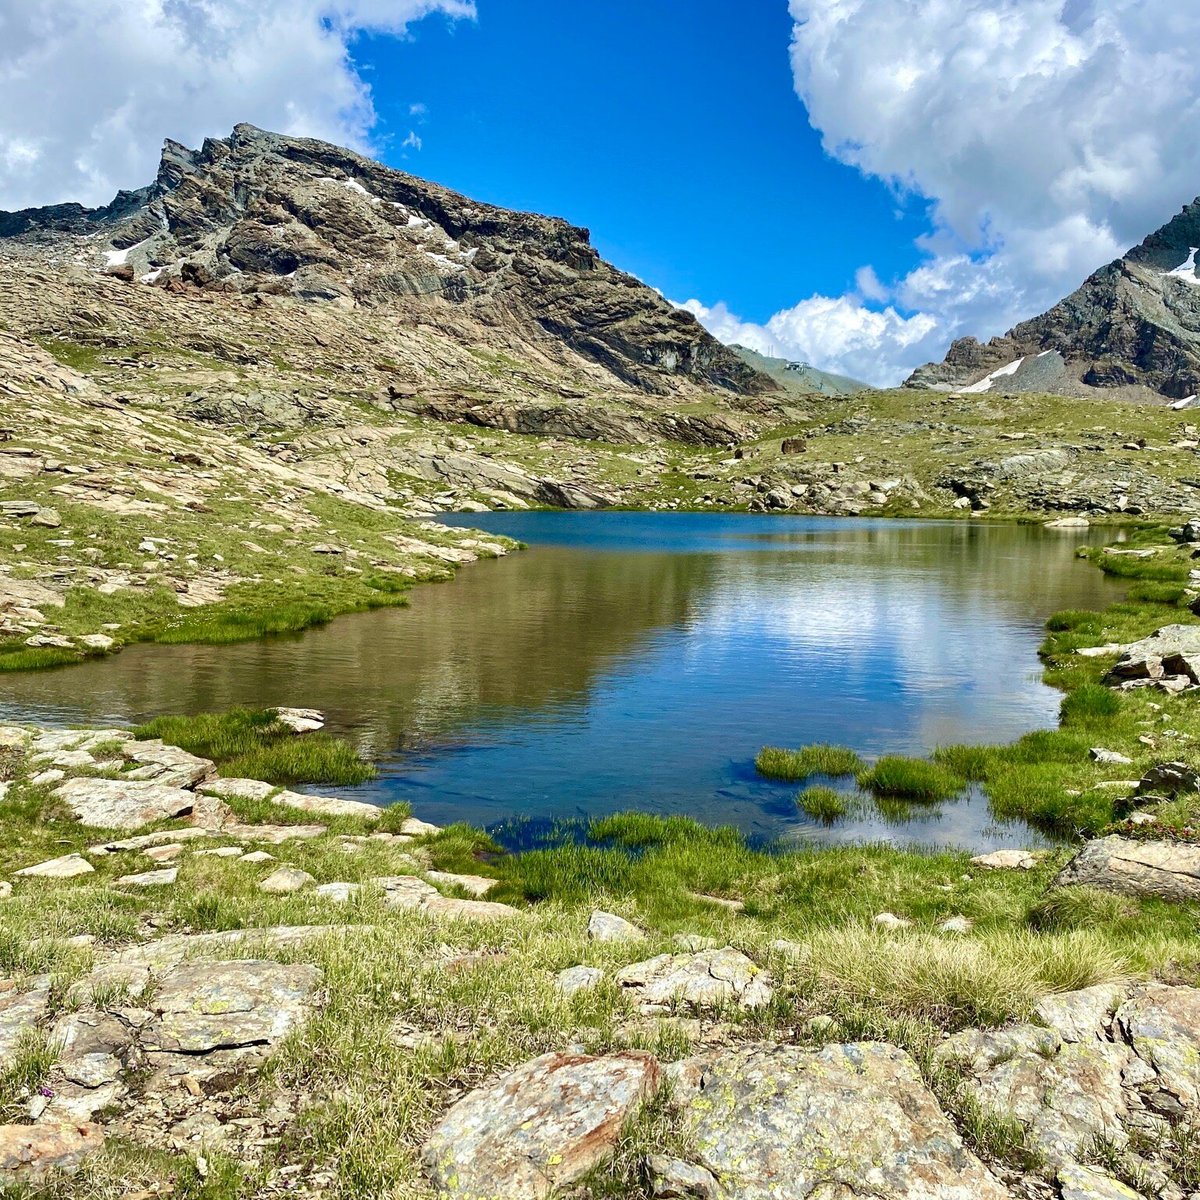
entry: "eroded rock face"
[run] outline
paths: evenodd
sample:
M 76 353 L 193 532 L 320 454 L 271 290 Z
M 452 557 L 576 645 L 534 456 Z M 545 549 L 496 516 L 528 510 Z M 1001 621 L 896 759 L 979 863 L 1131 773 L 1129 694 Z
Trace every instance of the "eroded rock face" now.
M 610 1154 L 625 1121 L 659 1088 L 660 1074 L 656 1060 L 646 1052 L 630 1051 L 601 1057 L 553 1053 L 536 1058 L 459 1101 L 436 1126 L 422 1149 L 422 1161 L 439 1195 L 468 1200 L 540 1200 L 580 1178 Z
M 685 1062 L 675 1072 L 679 1085 L 676 1097 L 692 1120 L 698 1164 L 715 1177 L 726 1200 L 802 1200 L 835 1196 L 868 1200 L 1006 1200 L 1010 1193 L 967 1148 L 925 1084 L 912 1057 L 892 1045 L 872 1043 L 831 1045 L 817 1051 L 785 1046 L 739 1048 Z
M 666 954 L 623 968 L 616 976 L 616 983 L 630 994 L 644 1011 L 666 1010 L 677 1003 L 701 1008 L 714 1008 L 732 1004 L 745 1008 L 757 1008 L 769 1003 L 773 993 L 770 977 L 743 953 L 730 947 L 691 954 Z
M 1176 1118 L 1185 1115 L 1194 1120 L 1200 1117 L 1200 989 L 1151 985 L 1140 990 L 1116 1011 L 1117 1025 L 1140 1059 L 1155 1070 L 1156 1078 L 1145 1080 L 1137 1089 L 1151 1110 Z
M 1055 886 L 1086 885 L 1124 894 L 1139 896 L 1153 896 L 1175 901 L 1200 900 L 1200 846 L 1164 841 L 1136 841 L 1111 834 L 1087 843 L 1056 877 Z

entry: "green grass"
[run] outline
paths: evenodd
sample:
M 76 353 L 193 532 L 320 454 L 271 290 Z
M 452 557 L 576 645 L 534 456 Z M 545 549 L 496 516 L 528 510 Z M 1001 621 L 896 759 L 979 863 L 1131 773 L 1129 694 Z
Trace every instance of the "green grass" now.
M 872 767 L 859 773 L 857 779 L 860 787 L 883 797 L 921 801 L 933 801 L 952 798 L 965 787 L 965 780 L 939 763 L 900 756 L 883 756 Z
M 226 777 L 248 777 L 282 785 L 305 783 L 351 786 L 375 777 L 375 767 L 361 758 L 350 744 L 323 731 L 298 735 L 279 723 L 273 710 L 252 710 L 240 708 L 221 713 L 160 717 L 134 730 L 138 738 L 157 738 L 215 762 Z
M 837 777 L 853 774 L 862 769 L 864 763 L 852 749 L 824 744 L 814 744 L 795 751 L 774 747 L 765 747 L 759 751 L 755 761 L 756 770 L 763 776 L 788 782 L 799 782 L 818 775 Z
M 823 822 L 830 823 L 850 812 L 850 803 L 847 794 L 826 786 L 811 786 L 799 792 L 796 798 L 797 805 L 808 815 Z

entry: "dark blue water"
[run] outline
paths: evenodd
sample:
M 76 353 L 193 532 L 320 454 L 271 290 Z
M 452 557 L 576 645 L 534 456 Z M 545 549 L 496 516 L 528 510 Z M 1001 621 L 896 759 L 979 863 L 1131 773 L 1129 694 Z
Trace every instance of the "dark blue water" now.
M 884 815 L 866 800 L 857 814 L 828 828 L 810 820 L 794 804 L 795 787 L 757 778 L 752 762 L 759 747 L 825 741 L 851 746 L 868 758 L 891 752 L 924 754 L 944 742 L 1004 742 L 1055 722 L 1060 695 L 1044 685 L 1036 652 L 1046 615 L 1063 607 L 1099 607 L 1114 599 L 1114 586 L 1073 554 L 1088 531 L 1055 532 L 1029 526 L 720 515 L 537 512 L 463 516 L 452 521 L 521 539 L 526 551 L 463 569 L 454 583 L 417 588 L 410 608 L 350 616 L 300 636 L 233 646 L 144 646 L 69 671 L 0 680 L 0 717 L 133 720 L 167 711 L 204 711 L 240 704 L 318 707 L 382 763 L 378 781 L 343 793 L 386 803 L 404 799 L 425 819 L 492 825 L 524 817 L 540 822 L 636 808 L 736 824 L 751 834 L 995 847 L 1034 841 L 1027 828 L 994 826 L 981 796 Z

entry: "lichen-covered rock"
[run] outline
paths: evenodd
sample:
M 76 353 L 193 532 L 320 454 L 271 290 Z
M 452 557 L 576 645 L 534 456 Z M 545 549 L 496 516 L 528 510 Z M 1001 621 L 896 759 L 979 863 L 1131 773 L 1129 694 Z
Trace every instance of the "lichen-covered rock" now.
M 190 814 L 198 800 L 190 790 L 152 780 L 80 778 L 68 779 L 55 789 L 55 796 L 66 804 L 82 824 L 95 828 L 133 830 L 156 821 Z
M 713 1175 L 703 1167 L 663 1155 L 650 1155 L 646 1162 L 646 1170 L 650 1181 L 652 1194 L 655 1200 L 723 1200 L 719 1185 Z
M 422 1161 L 438 1194 L 463 1200 L 540 1200 L 571 1184 L 610 1155 L 626 1119 L 658 1089 L 660 1077 L 657 1061 L 645 1052 L 629 1051 L 600 1057 L 551 1052 L 527 1063 L 460 1100 L 436 1126 L 422 1149 Z
M 1157 1079 L 1146 1082 L 1139 1090 L 1151 1109 L 1175 1118 L 1186 1116 L 1193 1121 L 1200 1117 L 1200 989 L 1153 984 L 1140 989 L 1116 1011 L 1116 1023 L 1140 1059 L 1156 1071 Z
M 768 1003 L 773 994 L 770 976 L 743 953 L 731 947 L 692 954 L 666 954 L 623 968 L 616 976 L 616 983 L 632 996 L 644 1011 L 663 1010 L 680 1003 L 702 1008 L 714 1008 L 732 1004 L 744 1008 L 758 1008 Z
M 1065 1043 L 1052 1031 L 1029 1025 L 996 1032 L 970 1030 L 953 1036 L 939 1047 L 938 1056 L 970 1061 L 974 1077 L 965 1085 L 985 1110 L 1016 1119 L 1026 1128 L 1030 1142 L 1051 1164 L 1078 1160 L 1097 1137 L 1121 1144 L 1127 1139 L 1121 1118 L 1125 1111 L 1122 1074 L 1132 1057 L 1127 1046 L 1097 1040 Z
M 1085 885 L 1129 895 L 1154 896 L 1173 901 L 1200 900 L 1200 846 L 1164 841 L 1134 841 L 1115 834 L 1088 842 L 1055 878 L 1055 886 Z
M 604 972 L 599 968 L 581 965 L 572 967 L 559 972 L 556 977 L 556 986 L 559 992 L 568 997 L 572 996 L 579 992 L 593 989 L 603 980 Z
M 1077 1164 L 1066 1164 L 1059 1169 L 1057 1175 L 1062 1200 L 1144 1200 L 1143 1196 L 1098 1169 Z
M 122 756 L 130 762 L 138 765 L 126 773 L 128 778 L 136 780 L 151 780 L 162 785 L 183 788 L 190 788 L 210 777 L 215 769 L 212 761 L 192 754 L 176 746 L 166 744 L 157 740 L 127 741 L 121 749 Z
M 52 1181 L 55 1176 L 75 1174 L 86 1158 L 102 1149 L 105 1138 L 98 1126 L 86 1123 L 39 1126 L 0 1125 L 0 1187 L 36 1187 Z
M 1044 1025 L 1055 1032 L 1066 1042 L 1085 1042 L 1107 1038 L 1113 1015 L 1127 992 L 1120 985 L 1102 984 L 1066 993 L 1057 993 L 1044 996 L 1037 1006 L 1036 1015 Z
M 1010 1194 L 964 1144 L 924 1083 L 913 1059 L 894 1045 L 855 1043 L 808 1050 L 792 1046 L 742 1047 L 687 1061 L 676 1074 L 680 1082 L 675 1097 L 690 1119 L 697 1163 L 718 1180 L 723 1200 L 804 1200 L 809 1197 L 873 1200 L 1005 1200 Z

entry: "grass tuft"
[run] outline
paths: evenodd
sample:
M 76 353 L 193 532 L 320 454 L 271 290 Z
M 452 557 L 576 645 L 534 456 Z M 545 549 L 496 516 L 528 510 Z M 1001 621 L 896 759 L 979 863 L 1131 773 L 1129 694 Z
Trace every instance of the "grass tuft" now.
M 857 778 L 860 787 L 884 797 L 926 801 L 949 799 L 962 790 L 965 785 L 964 779 L 939 763 L 900 756 L 886 756 L 879 759 L 871 769 L 860 772 Z
M 836 777 L 854 774 L 864 768 L 863 760 L 851 749 L 824 744 L 814 744 L 798 750 L 789 750 L 776 747 L 764 747 L 758 754 L 755 761 L 756 770 L 763 776 L 789 782 L 800 782 L 817 775 Z
M 796 801 L 799 807 L 809 816 L 830 824 L 837 819 L 846 815 L 850 808 L 849 799 L 846 793 L 824 786 L 812 786 L 798 793 Z

